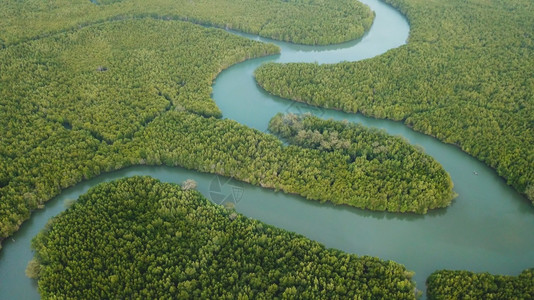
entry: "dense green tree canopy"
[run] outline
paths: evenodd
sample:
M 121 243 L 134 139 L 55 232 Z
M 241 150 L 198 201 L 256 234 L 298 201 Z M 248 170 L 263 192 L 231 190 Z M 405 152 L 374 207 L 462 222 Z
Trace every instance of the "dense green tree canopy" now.
M 146 18 L 102 23 L 10 46 L 0 51 L 2 86 L 0 90 L 0 125 L 7 131 L 0 138 L 0 239 L 10 236 L 30 214 L 31 210 L 42 207 L 45 202 L 65 188 L 101 173 L 136 164 L 181 166 L 201 171 L 222 174 L 254 184 L 298 194 L 311 199 L 379 210 L 424 212 L 428 209 L 439 207 L 450 200 L 450 179 L 446 175 L 438 188 L 432 178 L 420 178 L 415 185 L 395 182 L 384 188 L 402 195 L 385 201 L 388 196 L 377 189 L 382 173 L 374 172 L 363 173 L 348 162 L 344 154 L 294 146 L 286 147 L 276 138 L 230 121 L 217 119 L 222 114 L 210 97 L 212 81 L 221 70 L 239 61 L 279 52 L 277 46 L 250 41 L 218 29 L 210 29 L 180 21 Z
M 434 272 L 427 280 L 427 295 L 429 300 L 447 299 L 482 299 L 486 300 L 497 299 L 534 299 L 534 269 L 529 269 L 524 271 L 518 276 L 493 275 L 488 273 L 476 273 L 465 271 L 455 271 L 445 270 Z
M 529 0 L 508 1 L 458 0 L 445 1 L 409 0 L 386 0 L 398 8 L 409 18 L 411 29 L 408 44 L 369 60 L 331 65 L 301 64 L 266 64 L 255 72 L 260 85 L 273 94 L 319 106 L 353 112 L 358 112 L 375 117 L 403 121 L 414 129 L 436 137 L 445 142 L 459 145 L 463 150 L 490 165 L 516 189 L 533 197 L 534 176 L 534 86 L 534 3 Z
M 220 111 L 210 97 L 212 80 L 222 69 L 245 59 L 279 52 L 277 46 L 250 41 L 227 33 L 218 29 L 209 29 L 179 21 L 160 21 L 147 19 L 111 22 L 8 47 L 0 51 L 0 107 L 0 126 L 3 130 L 0 140 L 0 237 L 4 238 L 16 230 L 22 221 L 28 218 L 30 212 L 58 193 L 60 189 L 70 186 L 82 179 L 139 162 L 139 158 L 122 153 L 119 144 L 124 144 L 153 120 L 168 111 L 181 110 L 205 116 L 220 116 Z
M 294 144 L 287 147 L 274 137 L 220 118 L 220 111 L 210 97 L 212 81 L 221 70 L 242 60 L 279 52 L 276 46 L 249 41 L 218 30 L 202 28 L 191 22 L 248 32 L 287 41 L 309 44 L 328 44 L 361 37 L 374 17 L 367 7 L 351 0 L 202 0 L 188 1 L 99 0 L 97 6 L 86 0 L 18 1 L 0 1 L 0 126 L 4 129 L 0 138 L 0 241 L 15 232 L 32 211 L 67 187 L 95 175 L 135 164 L 172 165 L 231 176 L 247 182 L 299 194 L 311 199 L 380 210 L 424 212 L 428 209 L 447 205 L 453 195 L 450 178 L 438 164 L 398 139 L 355 126 L 310 118 L 303 122 L 271 128 Z M 347 297 L 408 299 L 415 297 L 411 274 L 398 264 L 367 257 L 360 258 L 328 249 L 299 236 L 283 232 L 208 203 L 198 193 L 143 177 L 98 186 L 36 238 L 37 259 L 29 265 L 28 275 L 40 276 L 40 287 L 45 297 L 104 298 L 119 295 L 136 298 L 177 297 L 185 298 L 302 296 L 326 298 Z M 414 128 L 459 146 L 496 168 L 513 185 L 534 199 L 533 168 L 533 80 L 532 3 L 527 1 L 468 1 L 388 0 L 407 15 L 413 27 L 409 44 L 372 60 L 321 67 L 312 65 L 266 66 L 256 74 L 262 86 L 274 93 L 319 105 L 404 121 Z M 415 168 L 399 172 L 393 168 L 404 163 Z M 518 285 L 516 294 L 504 294 L 530 298 Z M 408 174 L 417 178 L 413 183 L 403 179 Z M 518 281 L 532 280 L 528 271 Z
M 208 119 L 185 113 L 170 112 L 150 123 L 123 151 L 133 153 L 139 151 L 139 157 L 147 164 L 156 164 L 176 165 L 205 172 L 216 173 L 236 178 L 250 183 L 298 194 L 311 199 L 382 211 L 426 213 L 428 209 L 443 207 L 449 204 L 453 196 L 452 185 L 449 176 L 437 162 L 417 151 L 411 146 L 404 144 L 405 149 L 397 151 L 403 142 L 383 133 L 369 134 L 362 143 L 387 143 L 386 140 L 391 139 L 393 145 L 380 148 L 383 157 L 408 154 L 406 168 L 415 168 L 419 174 L 414 171 L 405 173 L 398 170 L 401 160 L 386 159 L 382 162 L 378 159 L 369 161 L 362 157 L 352 160 L 346 153 L 322 151 L 299 145 L 285 146 L 276 138 L 246 127 L 233 121 Z M 405 177 L 413 176 L 410 180 Z
M 358 124 L 329 120 L 325 120 L 309 115 L 278 114 L 270 121 L 269 130 L 279 135 L 290 143 L 299 146 L 343 155 L 352 170 L 352 178 L 356 179 L 359 185 L 353 187 L 352 197 L 348 195 L 344 195 L 349 204 L 359 207 L 400 212 L 424 212 L 428 209 L 448 206 L 453 198 L 452 183 L 449 176 L 437 161 L 399 137 L 393 137 L 382 131 L 368 128 Z M 334 187 L 340 182 L 333 182 Z
M 119 19 L 147 17 L 166 19 L 177 19 L 257 34 L 275 39 L 310 45 L 339 43 L 361 37 L 371 26 L 374 16 L 370 8 L 357 1 L 347 0 L 189 0 L 96 0 L 100 5 L 95 5 L 88 0 L 51 0 L 47 1 L 35 0 L 20 1 L 14 0 L 0 1 L 0 47 L 61 31 L 70 30 L 82 25 Z
M 272 227 L 213 204 L 193 190 L 183 190 L 179 185 L 165 184 L 148 177 L 135 177 L 98 185 L 85 194 L 70 208 L 55 218 L 32 242 L 36 251 L 35 260 L 28 266 L 28 274 L 38 277 L 39 291 L 44 299 L 63 298 L 103 299 L 110 298 L 271 299 L 275 298 L 290 299 L 297 297 L 309 299 L 329 299 L 348 298 L 369 299 L 415 299 L 415 287 L 411 279 L 412 274 L 399 264 L 371 257 L 350 255 L 323 246 L 302 236 Z

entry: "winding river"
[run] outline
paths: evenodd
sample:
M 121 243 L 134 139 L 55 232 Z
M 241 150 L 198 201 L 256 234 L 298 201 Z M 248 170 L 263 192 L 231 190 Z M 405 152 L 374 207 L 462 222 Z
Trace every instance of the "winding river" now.
M 253 39 L 275 43 L 283 49 L 280 55 L 246 61 L 221 72 L 213 85 L 213 97 L 221 109 L 225 118 L 233 119 L 250 127 L 265 131 L 270 118 L 278 112 L 311 112 L 323 118 L 344 119 L 383 129 L 392 134 L 403 136 L 413 144 L 422 146 L 426 152 L 438 160 L 451 175 L 458 197 L 449 208 L 431 212 L 423 216 L 373 212 L 309 201 L 300 197 L 264 189 L 213 175 L 178 168 L 138 166 L 103 175 L 65 190 L 61 195 L 48 202 L 45 209 L 34 212 L 32 216 L 13 237 L 5 241 L 0 254 L 0 299 L 40 299 L 34 282 L 23 274 L 27 263 L 31 258 L 30 241 L 45 225 L 49 219 L 65 209 L 65 202 L 76 198 L 98 183 L 135 175 L 148 175 L 166 182 L 180 183 L 189 178 L 197 180 L 199 191 L 216 202 L 228 195 L 235 193 L 236 210 L 245 215 L 288 230 L 297 232 L 333 248 L 361 255 L 370 255 L 399 262 L 416 272 L 415 279 L 419 289 L 425 290 L 425 279 L 432 272 L 439 269 L 465 269 L 474 271 L 516 275 L 526 268 L 534 267 L 534 207 L 510 187 L 490 168 L 451 145 L 444 144 L 433 138 L 413 131 L 401 123 L 311 107 L 268 95 L 257 86 L 252 76 L 253 71 L 261 64 L 268 61 L 333 63 L 346 60 L 354 61 L 373 57 L 404 44 L 408 38 L 409 28 L 406 19 L 391 7 L 376 0 L 362 0 L 376 12 L 376 19 L 369 33 L 360 40 L 333 46 L 316 47 L 288 44 L 244 34 L 239 34 Z

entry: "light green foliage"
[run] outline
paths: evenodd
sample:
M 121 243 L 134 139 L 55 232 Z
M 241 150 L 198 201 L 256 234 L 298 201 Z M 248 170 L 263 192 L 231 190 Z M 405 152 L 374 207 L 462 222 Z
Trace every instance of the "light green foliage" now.
M 444 270 L 435 272 L 428 277 L 427 282 L 427 294 L 429 300 L 462 299 L 479 299 L 483 300 L 502 299 L 534 299 L 534 269 L 529 269 L 524 271 L 518 276 L 493 275 L 488 273 L 476 273 L 465 271 L 456 271 Z
M 40 265 L 37 259 L 33 258 L 28 264 L 26 270 L 25 269 L 26 276 L 33 279 L 37 279 L 39 278 L 40 270 Z
M 351 178 L 359 184 L 352 186 L 352 197 L 347 194 L 342 197 L 351 205 L 378 210 L 385 210 L 397 212 L 424 212 L 428 209 L 448 206 L 454 196 L 452 189 L 453 185 L 449 176 L 438 162 L 399 137 L 393 137 L 382 131 L 367 128 L 361 125 L 329 120 L 322 120 L 311 115 L 298 116 L 291 114 L 285 115 L 279 114 L 270 121 L 269 130 L 285 139 L 292 144 L 321 151 L 338 153 L 344 156 L 351 171 Z M 337 181 L 331 184 L 335 187 L 341 182 Z
M 97 0 L 102 5 L 94 5 L 88 0 L 52 0 L 48 1 L 34 0 L 21 1 L 13 0 L 0 1 L 0 47 L 39 36 L 74 28 L 81 25 L 115 19 L 149 17 L 167 19 L 177 19 L 257 34 L 275 39 L 305 44 L 327 44 L 343 42 L 361 37 L 371 26 L 374 15 L 368 7 L 356 1 L 346 0 L 176 0 L 124 0 L 120 1 L 108 0 Z
M 98 185 L 81 197 L 75 205 L 54 219 L 50 225 L 33 240 L 37 260 L 40 264 L 39 290 L 43 299 L 60 298 L 82 298 L 87 299 L 124 298 L 257 299 L 270 299 L 293 295 L 308 299 L 356 298 L 361 299 L 415 299 L 411 274 L 400 264 L 371 257 L 350 255 L 323 246 L 302 236 L 272 227 L 213 204 L 193 190 L 183 190 L 179 185 L 165 184 L 148 177 L 135 177 Z
M 182 183 L 182 187 L 185 191 L 186 190 L 196 189 L 197 185 L 197 182 L 191 179 L 187 179 Z
M 518 191 L 525 192 L 526 186 L 534 184 L 534 31 L 534 3 L 528 0 L 508 1 L 492 0 L 488 1 L 468 0 L 435 1 L 421 0 L 387 0 L 400 9 L 409 19 L 411 30 L 408 44 L 373 59 L 358 62 L 329 65 L 303 64 L 266 64 L 255 72 L 260 85 L 272 94 L 319 106 L 353 112 L 360 112 L 371 116 L 402 121 L 416 130 L 436 137 L 445 142 L 459 145 L 463 150 L 490 165 Z

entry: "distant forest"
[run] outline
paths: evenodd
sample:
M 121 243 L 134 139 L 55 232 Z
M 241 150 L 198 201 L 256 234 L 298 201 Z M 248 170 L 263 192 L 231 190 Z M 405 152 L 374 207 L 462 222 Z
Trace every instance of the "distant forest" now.
M 357 1 L 345 0 L 242 0 L 238 1 L 228 0 L 158 0 L 154 1 L 132 0 L 53 0 L 49 1 L 31 0 L 23 1 L 8 0 L 0 2 L 0 47 L 49 35 L 68 30 L 72 31 L 91 24 L 136 18 L 150 18 L 166 20 L 174 19 L 256 34 L 278 40 L 311 45 L 323 45 L 343 42 L 359 38 L 370 28 L 374 18 L 373 12 L 365 5 Z

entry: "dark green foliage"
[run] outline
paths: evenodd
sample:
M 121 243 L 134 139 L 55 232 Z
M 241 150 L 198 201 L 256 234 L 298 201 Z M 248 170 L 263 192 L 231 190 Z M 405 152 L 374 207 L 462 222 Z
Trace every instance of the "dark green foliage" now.
M 523 299 L 525 300 L 534 298 L 534 269 L 529 269 L 524 271 L 518 276 L 493 275 L 488 273 L 476 273 L 465 271 L 456 271 L 444 270 L 435 272 L 428 277 L 427 282 L 427 294 L 429 300 L 448 299 L 478 299 L 483 300 L 500 299 L 504 300 L 509 299 Z
M 408 17 L 411 28 L 408 44 L 373 59 L 351 63 L 347 62 L 333 65 L 299 64 L 268 64 L 256 70 L 256 77 L 260 85 L 273 94 L 319 106 L 353 112 L 360 112 L 374 117 L 401 120 L 416 130 L 436 137 L 445 142 L 459 145 L 463 150 L 490 165 L 514 187 L 520 192 L 525 192 L 527 187 L 534 184 L 534 82 L 534 3 L 529 0 L 507 1 L 455 0 L 447 1 L 405 0 L 388 0 Z
M 368 7 L 357 1 L 345 0 L 187 0 L 97 0 L 98 6 L 87 0 L 29 0 L 23 1 L 7 0 L 0 2 L 0 49 L 3 44 L 7 45 L 49 34 L 71 29 L 85 25 L 117 19 L 148 17 L 160 19 L 178 19 L 196 23 L 258 34 L 266 37 L 303 44 L 322 45 L 343 42 L 361 37 L 371 26 L 374 15 Z
M 367 128 L 360 125 L 330 120 L 322 120 L 311 115 L 298 116 L 291 114 L 285 115 L 279 114 L 270 121 L 269 130 L 293 144 L 307 148 L 318 149 L 322 151 L 338 153 L 346 157 L 346 161 L 352 170 L 353 177 L 358 183 L 353 192 L 357 196 L 353 201 L 347 201 L 352 205 L 378 210 L 382 210 L 406 212 L 424 212 L 428 209 L 448 206 L 454 196 L 452 189 L 453 185 L 449 176 L 438 162 L 399 137 L 393 137 L 382 131 Z M 368 191 L 373 191 L 371 196 Z
M 33 244 L 40 267 L 39 290 L 43 298 L 124 299 L 136 298 L 253 299 L 293 298 L 320 299 L 352 298 L 365 299 L 414 299 L 415 286 L 408 271 L 400 264 L 371 257 L 360 257 L 325 248 L 321 244 L 248 218 L 211 203 L 194 190 L 184 190 L 177 185 L 163 183 L 148 177 L 135 177 L 98 185 L 82 196 L 73 206 L 53 220 L 49 226 L 34 239 Z

